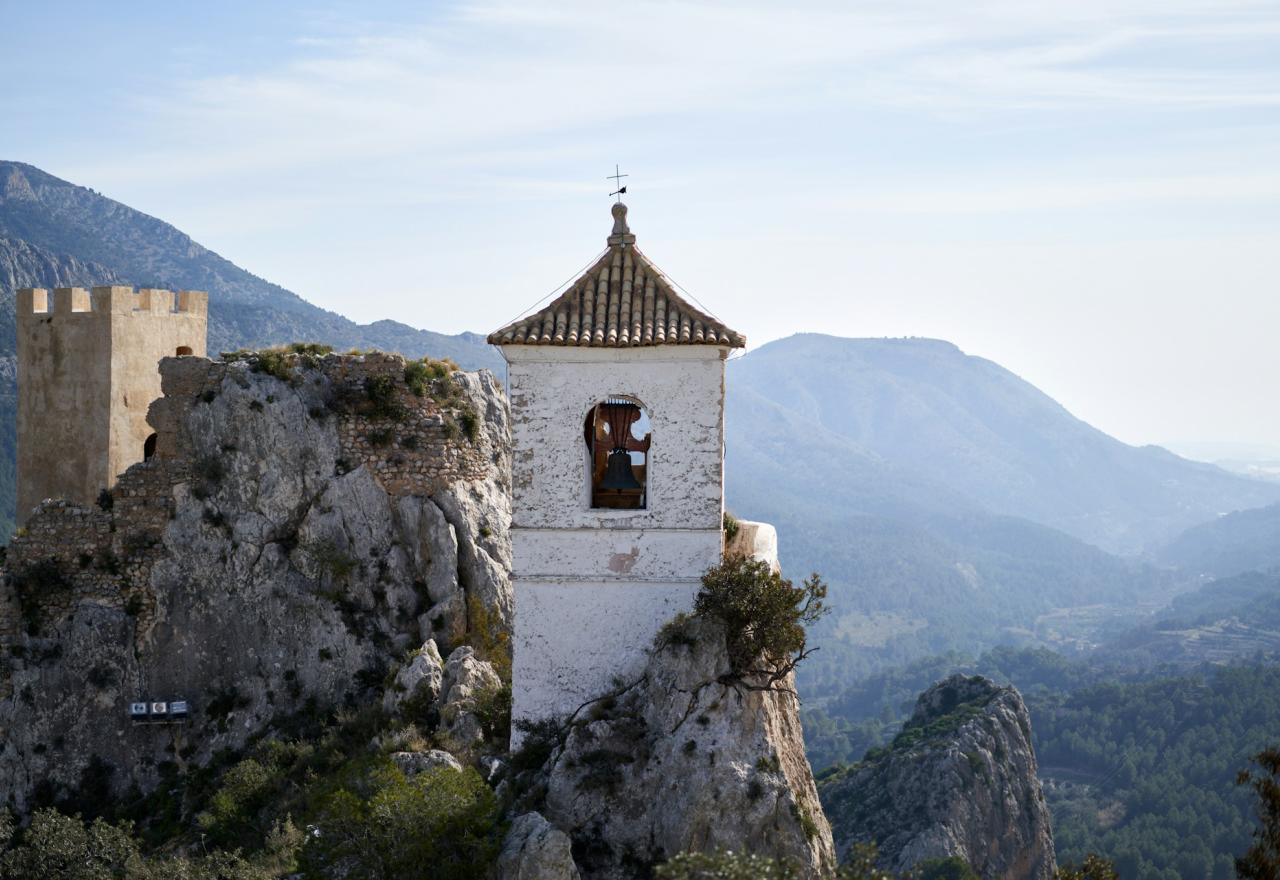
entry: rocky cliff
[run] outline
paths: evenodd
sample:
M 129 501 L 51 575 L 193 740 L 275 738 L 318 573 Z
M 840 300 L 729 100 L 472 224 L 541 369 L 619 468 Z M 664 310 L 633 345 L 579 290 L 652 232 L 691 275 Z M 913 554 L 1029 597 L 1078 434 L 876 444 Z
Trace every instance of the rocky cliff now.
M 554 870 L 538 873 L 512 854 L 524 854 L 538 866 L 568 845 L 583 880 L 630 880 L 649 876 L 650 867 L 684 851 L 750 851 L 794 864 L 805 877 L 827 877 L 835 868 L 835 851 L 804 749 L 793 676 L 775 683 L 734 676 L 723 625 L 713 618 L 683 615 L 666 626 L 657 639 L 642 675 L 585 705 L 565 723 L 532 731 L 514 764 L 528 763 L 528 754 L 546 753 L 540 767 L 511 782 L 527 792 L 517 803 L 540 811 L 513 828 L 506 878 L 539 877 L 568 880 L 578 875 Z M 776 564 L 776 535 L 772 527 L 743 522 L 731 552 L 741 552 Z
M 509 621 L 509 439 L 504 394 L 494 377 L 386 355 L 338 356 L 305 351 L 248 355 L 229 362 L 173 357 L 162 362 L 164 396 L 153 404 L 147 419 L 157 432 L 156 454 L 132 468 L 88 510 L 48 501 L 9 546 L 0 604 L 0 793 L 17 810 L 66 798 L 89 786 L 100 793 L 152 789 L 163 777 L 202 765 L 221 750 L 236 750 L 289 717 L 380 700 L 387 672 L 428 637 L 447 653 L 479 625 L 501 628 Z M 130 703 L 188 701 L 186 720 L 131 720 Z
M 872 750 L 862 762 L 824 778 L 819 792 L 843 856 L 857 843 L 876 843 L 883 867 L 901 872 L 926 859 L 959 856 L 987 880 L 1051 880 L 1056 866 L 1048 812 L 1037 776 L 1029 716 L 1021 697 L 1013 687 L 999 687 L 985 678 L 955 675 L 935 685 L 919 697 L 913 715 L 889 747 Z

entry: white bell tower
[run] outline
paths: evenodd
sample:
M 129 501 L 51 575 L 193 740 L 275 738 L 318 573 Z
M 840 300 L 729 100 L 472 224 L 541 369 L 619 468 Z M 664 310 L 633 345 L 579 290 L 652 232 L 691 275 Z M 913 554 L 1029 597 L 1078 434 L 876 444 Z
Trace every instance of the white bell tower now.
M 687 303 L 637 247 L 626 221 L 626 205 L 613 205 L 614 224 L 605 254 L 550 305 L 488 336 L 508 361 L 513 433 L 513 555 L 514 622 L 513 719 L 534 721 L 564 716 L 610 688 L 612 679 L 636 674 L 659 627 L 677 613 L 690 609 L 704 571 L 719 562 L 722 552 L 725 362 L 731 350 L 745 345 L 745 337 Z

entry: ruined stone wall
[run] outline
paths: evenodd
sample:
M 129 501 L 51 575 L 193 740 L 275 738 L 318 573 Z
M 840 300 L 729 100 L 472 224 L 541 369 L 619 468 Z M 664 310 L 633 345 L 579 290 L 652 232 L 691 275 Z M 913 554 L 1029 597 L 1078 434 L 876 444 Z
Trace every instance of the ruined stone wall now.
M 118 768 L 117 783 L 150 786 L 167 762 L 202 762 L 219 747 L 236 747 L 282 713 L 355 701 L 403 651 L 433 637 L 446 649 L 468 633 L 468 599 L 479 601 L 500 628 L 509 621 L 509 440 L 504 392 L 490 373 L 445 372 L 409 383 L 404 359 L 385 354 L 340 355 L 240 353 L 226 362 L 177 356 L 160 362 L 164 396 L 153 403 L 147 420 L 158 437 L 155 457 L 130 467 L 100 504 L 43 503 L 9 544 L 0 598 L 0 794 L 23 806 L 39 784 L 71 791 L 91 757 Z M 181 698 L 192 701 L 192 718 L 183 728 L 137 728 L 125 715 L 131 700 Z M 174 744 L 182 730 L 201 733 L 198 743 Z

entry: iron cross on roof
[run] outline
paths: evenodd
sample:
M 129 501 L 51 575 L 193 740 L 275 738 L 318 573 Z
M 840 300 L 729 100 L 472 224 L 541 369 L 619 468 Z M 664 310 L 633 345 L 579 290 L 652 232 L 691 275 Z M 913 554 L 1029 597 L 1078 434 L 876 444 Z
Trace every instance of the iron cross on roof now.
M 617 196 L 620 203 L 621 194 L 626 194 L 627 190 L 626 186 L 619 186 L 621 179 L 630 175 L 620 173 L 619 166 L 615 164 L 615 174 L 605 178 L 615 180 L 615 186 L 619 187 L 615 192 L 611 192 L 609 196 Z

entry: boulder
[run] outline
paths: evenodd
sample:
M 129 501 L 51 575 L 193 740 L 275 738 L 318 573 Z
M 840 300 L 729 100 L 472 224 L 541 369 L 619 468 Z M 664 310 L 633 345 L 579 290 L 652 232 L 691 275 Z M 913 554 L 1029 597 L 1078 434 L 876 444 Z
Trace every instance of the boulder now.
M 495 870 L 496 880 L 579 880 L 580 875 L 573 861 L 570 838 L 554 827 L 538 813 L 530 812 L 519 816 L 513 823 L 505 839 Z
M 383 710 L 390 715 L 399 714 L 407 703 L 431 705 L 439 698 L 443 681 L 443 663 L 434 640 L 429 639 L 397 673 L 392 683 L 385 691 L 383 697 Z
M 460 762 L 451 754 L 443 750 L 434 749 L 424 752 L 412 752 L 404 751 L 392 753 L 390 757 L 394 764 L 408 777 L 412 777 L 422 772 L 439 767 L 445 767 L 461 772 L 463 768 Z

